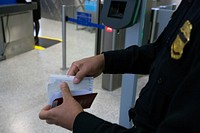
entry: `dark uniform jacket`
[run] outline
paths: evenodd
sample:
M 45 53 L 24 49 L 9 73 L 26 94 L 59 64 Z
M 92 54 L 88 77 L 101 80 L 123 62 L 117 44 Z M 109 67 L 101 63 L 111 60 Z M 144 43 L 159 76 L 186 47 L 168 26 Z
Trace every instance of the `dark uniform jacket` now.
M 85 112 L 79 114 L 76 118 L 73 129 L 73 133 L 149 133 L 200 133 L 200 0 L 182 0 L 182 1 L 179 7 L 173 15 L 169 23 L 163 32 L 154 44 L 145 45 L 141 47 L 136 46 L 132 46 L 123 50 L 104 52 L 105 60 L 105 68 L 104 73 L 126 73 L 149 74 L 149 80 L 145 87 L 142 90 L 138 99 L 137 99 L 135 107 L 136 111 L 136 116 L 134 120 L 136 128 L 127 129 L 116 124 L 112 124 Z

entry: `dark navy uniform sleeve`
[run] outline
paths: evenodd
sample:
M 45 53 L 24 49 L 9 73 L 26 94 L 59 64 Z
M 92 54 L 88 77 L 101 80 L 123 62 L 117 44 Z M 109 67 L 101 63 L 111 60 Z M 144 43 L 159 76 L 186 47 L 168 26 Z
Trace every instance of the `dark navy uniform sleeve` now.
M 116 124 L 113 124 L 109 122 L 103 120 L 93 115 L 86 112 L 82 112 L 77 116 L 75 120 L 73 129 L 73 133 L 136 133 L 134 128 L 128 129 L 125 128 Z
M 112 51 L 104 52 L 105 62 L 105 68 L 104 73 L 121 74 L 125 73 L 144 74 L 148 74 L 151 64 L 153 61 L 155 57 L 155 46 L 152 44 L 148 44 L 150 45 L 145 45 L 141 47 L 139 47 L 135 45 L 132 46 L 122 50 Z

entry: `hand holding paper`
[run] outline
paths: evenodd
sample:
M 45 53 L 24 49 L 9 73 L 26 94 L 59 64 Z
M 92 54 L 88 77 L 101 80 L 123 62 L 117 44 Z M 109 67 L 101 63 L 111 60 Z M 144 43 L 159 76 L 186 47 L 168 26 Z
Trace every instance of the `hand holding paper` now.
M 60 105 L 62 102 L 62 96 L 60 88 L 60 86 L 62 82 L 66 82 L 68 85 L 70 89 L 72 96 L 80 103 L 83 108 L 89 108 L 91 105 L 93 101 L 97 94 L 98 93 L 93 93 L 93 78 L 91 77 L 86 77 L 78 84 L 74 84 L 73 82 L 74 76 L 62 75 L 51 75 L 50 78 L 50 82 L 48 85 L 48 99 L 49 97 L 48 104 L 52 107 L 54 107 Z
M 49 105 L 45 106 L 40 112 L 39 114 L 39 118 L 42 120 L 47 120 L 45 121 L 49 124 L 54 124 L 70 130 L 72 130 L 74 121 L 78 114 L 81 114 L 79 113 L 83 112 L 83 108 L 81 106 L 72 96 L 70 92 L 69 87 L 65 82 L 61 83 L 60 88 L 63 98 L 63 103 L 60 105 L 54 108 L 53 108 Z

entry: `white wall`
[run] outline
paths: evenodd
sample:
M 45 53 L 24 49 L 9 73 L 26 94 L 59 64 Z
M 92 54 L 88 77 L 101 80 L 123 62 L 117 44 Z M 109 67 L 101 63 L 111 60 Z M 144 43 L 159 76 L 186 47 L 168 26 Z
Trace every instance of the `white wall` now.
M 178 4 L 176 5 L 179 5 L 181 1 L 182 0 L 173 0 L 171 1 Z
M 168 5 L 174 3 L 176 3 L 178 6 L 180 4 L 181 0 L 152 0 L 153 2 L 153 7 L 155 7 L 161 5 Z
M 159 3 L 165 3 L 169 4 L 173 3 L 177 3 L 177 5 L 179 5 L 181 1 L 182 0 L 157 0 L 161 2 Z

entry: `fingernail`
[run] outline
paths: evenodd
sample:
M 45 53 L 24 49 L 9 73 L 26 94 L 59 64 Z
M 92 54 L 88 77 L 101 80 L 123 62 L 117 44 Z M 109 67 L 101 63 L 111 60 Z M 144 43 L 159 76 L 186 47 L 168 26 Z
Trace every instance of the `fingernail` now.
M 75 83 L 79 83 L 80 80 L 78 78 L 74 78 L 73 82 Z

